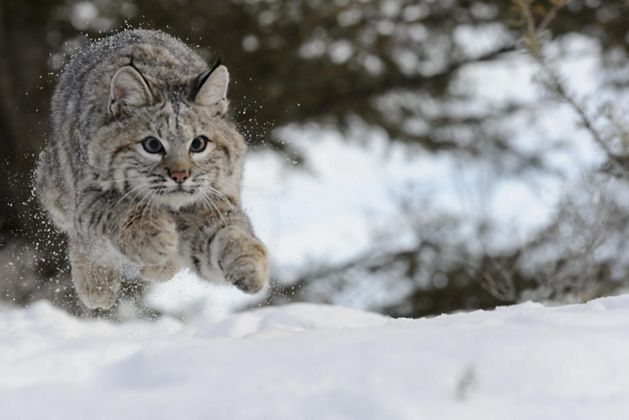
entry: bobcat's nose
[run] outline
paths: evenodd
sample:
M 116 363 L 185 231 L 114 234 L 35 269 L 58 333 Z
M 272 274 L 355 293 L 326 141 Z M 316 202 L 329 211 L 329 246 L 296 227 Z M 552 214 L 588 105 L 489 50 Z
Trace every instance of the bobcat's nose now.
M 184 182 L 190 175 L 190 171 L 188 170 L 177 170 L 175 171 L 169 171 L 170 176 L 176 183 L 180 184 Z

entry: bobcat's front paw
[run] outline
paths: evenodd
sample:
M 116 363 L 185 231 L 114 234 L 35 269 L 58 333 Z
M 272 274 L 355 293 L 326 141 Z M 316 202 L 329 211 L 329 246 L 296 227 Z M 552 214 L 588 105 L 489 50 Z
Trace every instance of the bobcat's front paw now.
M 173 278 L 181 268 L 178 258 L 174 257 L 162 265 L 146 265 L 141 268 L 141 277 L 146 280 L 157 282 L 164 282 L 169 280 Z
M 243 256 L 236 259 L 224 273 L 226 280 L 234 285 L 241 290 L 247 293 L 257 293 L 265 287 L 268 281 L 266 259 L 262 260 L 259 258 Z
M 140 265 L 156 266 L 164 264 L 176 254 L 178 239 L 174 221 L 167 213 L 163 213 L 156 217 L 150 217 L 139 211 L 136 213 L 132 213 L 120 228 L 114 242 L 120 251 L 131 261 Z

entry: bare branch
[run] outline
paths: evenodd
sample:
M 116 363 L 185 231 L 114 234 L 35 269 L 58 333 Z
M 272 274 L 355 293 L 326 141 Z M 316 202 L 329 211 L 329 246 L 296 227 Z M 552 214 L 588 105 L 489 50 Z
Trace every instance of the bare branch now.
M 553 6 L 545 15 L 541 23 L 536 24 L 531 7 L 534 0 L 514 0 L 515 5 L 519 8 L 526 23 L 526 31 L 522 38 L 523 44 L 531 57 L 537 62 L 546 78 L 545 82 L 549 91 L 553 93 L 558 98 L 571 107 L 578 117 L 582 126 L 590 135 L 594 141 L 604 152 L 609 160 L 622 169 L 629 169 L 629 163 L 627 157 L 619 155 L 612 150 L 607 139 L 594 124 L 594 119 L 587 111 L 585 106 L 568 91 L 557 69 L 553 68 L 548 58 L 543 55 L 541 35 L 556 17 L 558 12 L 572 0 L 552 0 Z

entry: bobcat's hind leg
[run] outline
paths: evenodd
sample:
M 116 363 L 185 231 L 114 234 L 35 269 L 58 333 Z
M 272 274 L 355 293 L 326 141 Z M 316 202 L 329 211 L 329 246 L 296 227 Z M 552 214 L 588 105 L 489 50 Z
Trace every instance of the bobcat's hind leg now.
M 95 262 L 82 252 L 75 246 L 71 246 L 70 251 L 70 257 L 72 277 L 75 288 L 80 299 L 86 306 L 92 309 L 100 308 L 105 309 L 109 309 L 115 304 L 118 292 L 120 288 L 122 279 L 122 274 L 120 270 L 110 266 L 105 265 Z

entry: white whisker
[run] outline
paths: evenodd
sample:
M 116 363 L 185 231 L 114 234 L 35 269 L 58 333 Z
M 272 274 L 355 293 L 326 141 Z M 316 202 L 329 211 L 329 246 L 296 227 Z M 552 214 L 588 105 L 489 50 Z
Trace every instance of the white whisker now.
M 224 226 L 225 225 L 227 224 L 226 220 L 223 214 L 218 207 L 212 200 L 211 198 L 206 192 L 202 191 L 202 193 L 204 200 L 217 214 Z

